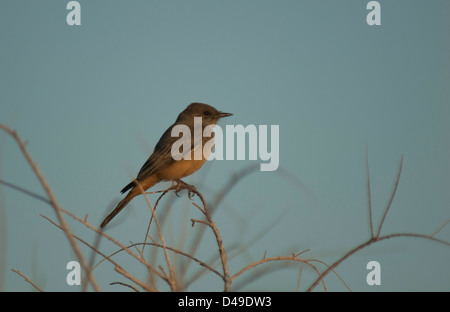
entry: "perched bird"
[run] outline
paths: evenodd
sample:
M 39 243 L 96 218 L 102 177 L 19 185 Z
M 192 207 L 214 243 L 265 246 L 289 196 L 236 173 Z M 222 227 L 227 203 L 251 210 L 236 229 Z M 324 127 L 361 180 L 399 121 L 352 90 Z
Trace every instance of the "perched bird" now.
M 174 124 L 169 127 L 164 133 L 156 145 L 153 152 L 141 168 L 136 178 L 122 189 L 121 193 L 129 192 L 124 199 L 119 202 L 117 206 L 103 221 L 99 227 L 104 228 L 133 198 L 161 181 L 174 181 L 180 184 L 187 184 L 179 179 L 192 174 L 202 167 L 208 156 L 203 154 L 199 160 L 194 157 L 194 150 L 200 147 L 198 143 L 196 144 L 194 137 L 194 117 L 201 117 L 201 134 L 207 126 L 216 124 L 220 118 L 233 115 L 230 113 L 221 112 L 209 105 L 201 103 L 192 103 L 184 110 L 179 114 Z M 183 125 L 188 127 L 191 133 L 190 148 L 188 151 L 183 151 L 183 154 L 191 152 L 190 160 L 183 158 L 176 160 L 172 154 L 172 146 L 180 138 L 172 135 L 172 129 L 178 125 Z M 201 136 L 201 141 L 202 152 L 205 145 L 211 138 Z

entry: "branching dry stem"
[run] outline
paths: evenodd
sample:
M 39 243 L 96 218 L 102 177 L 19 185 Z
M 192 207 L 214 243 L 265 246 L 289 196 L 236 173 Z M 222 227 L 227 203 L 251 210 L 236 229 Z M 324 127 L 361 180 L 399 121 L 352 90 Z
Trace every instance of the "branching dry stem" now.
M 304 259 L 298 258 L 310 249 L 287 256 L 267 257 L 267 250 L 262 259 L 249 264 L 231 276 L 226 252 L 221 234 L 212 217 L 212 213 L 223 200 L 226 195 L 242 178 L 255 171 L 258 166 L 251 166 L 232 177 L 214 199 L 211 210 L 203 195 L 196 188 L 181 181 L 177 185 L 161 191 L 146 193 L 144 189 L 138 184 L 150 210 L 151 215 L 145 238 L 143 243 L 136 243 L 126 246 L 96 227 L 89 223 L 86 216 L 82 219 L 60 207 L 52 190 L 36 164 L 27 151 L 25 142 L 18 136 L 16 132 L 0 123 L 0 128 L 14 139 L 38 180 L 45 191 L 47 198 L 8 182 L 0 180 L 0 184 L 4 185 L 42 201 L 51 206 L 55 212 L 58 223 L 47 217 L 42 216 L 65 233 L 70 245 L 86 274 L 85 280 L 83 281 L 84 289 L 88 282 L 95 291 L 101 291 L 92 273 L 95 268 L 105 260 L 113 264 L 116 272 L 138 286 L 147 291 L 158 291 L 153 277 L 157 277 L 167 283 L 172 291 L 180 290 L 181 281 L 177 281 L 177 277 L 170 257 L 169 252 L 180 255 L 189 260 L 184 268 L 185 271 L 190 263 L 198 263 L 202 268 L 203 272 L 212 272 L 223 280 L 225 293 L 230 291 L 232 282 L 244 273 L 263 264 L 273 262 L 297 262 L 301 264 L 299 270 L 296 290 L 299 291 L 303 267 L 307 266 L 317 273 L 317 278 L 306 291 L 312 291 L 320 282 L 327 291 L 324 279 L 330 272 L 334 272 L 346 287 L 350 290 L 348 286 L 335 270 L 342 262 L 357 252 L 375 243 L 393 238 L 421 238 L 436 242 L 450 247 L 450 243 L 435 237 L 437 233 L 450 223 L 449 219 L 433 233 L 429 235 L 413 233 L 397 233 L 386 235 L 381 235 L 381 231 L 396 194 L 400 179 L 403 163 L 403 155 L 401 156 L 400 165 L 392 192 L 379 224 L 378 228 L 374 229 L 372 211 L 372 199 L 368 156 L 368 152 L 366 147 L 367 193 L 368 201 L 370 235 L 369 239 L 350 250 L 332 264 L 328 266 L 324 261 L 316 259 Z M 199 226 L 192 248 L 187 252 L 168 246 L 165 241 L 160 223 L 156 215 L 155 211 L 161 200 L 170 190 L 177 193 L 186 188 L 190 199 L 194 193 L 200 200 L 202 205 L 192 202 L 205 218 L 204 220 L 190 218 L 193 227 L 197 222 L 205 226 Z M 92 245 L 80 237 L 72 233 L 63 215 L 67 215 L 97 234 L 98 239 L 105 238 L 120 248 L 115 252 L 107 256 L 98 249 L 98 244 Z M 208 226 L 212 231 L 218 246 L 218 255 L 212 263 L 220 259 L 222 269 L 222 273 L 215 269 L 209 264 L 193 256 L 199 245 L 200 239 Z M 128 272 L 111 257 L 124 250 L 133 258 L 146 267 L 150 275 L 150 283 L 145 283 Z M 162 265 L 150 265 L 145 259 L 143 254 L 145 246 L 150 246 L 163 250 L 167 266 L 166 270 Z M 79 247 L 77 241 L 81 242 L 93 251 L 93 255 L 98 254 L 103 258 L 91 269 Z M 160 243 L 158 243 L 149 235 L 150 227 L 154 220 Z M 38 291 L 44 291 L 17 270 L 10 269 L 22 277 Z M 147 194 L 161 193 L 153 208 Z M 114 282 L 109 285 L 122 285 L 138 291 L 137 287 L 121 282 Z M 317 262 L 327 268 L 322 273 L 317 266 Z M 136 248 L 137 254 L 130 249 Z M 142 250 L 137 248 L 142 244 Z M 152 241 L 147 243 L 148 237 Z

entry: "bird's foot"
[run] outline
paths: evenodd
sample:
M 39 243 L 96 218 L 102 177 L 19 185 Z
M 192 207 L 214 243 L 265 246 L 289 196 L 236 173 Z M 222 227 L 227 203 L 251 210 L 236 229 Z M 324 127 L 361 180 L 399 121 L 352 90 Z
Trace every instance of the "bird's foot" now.
M 179 179 L 174 181 L 177 183 L 171 187 L 170 190 L 174 190 L 176 195 L 179 197 L 181 196 L 178 193 L 185 189 L 188 191 L 188 195 L 189 199 L 193 199 L 191 198 L 198 192 L 194 185 L 191 185 Z

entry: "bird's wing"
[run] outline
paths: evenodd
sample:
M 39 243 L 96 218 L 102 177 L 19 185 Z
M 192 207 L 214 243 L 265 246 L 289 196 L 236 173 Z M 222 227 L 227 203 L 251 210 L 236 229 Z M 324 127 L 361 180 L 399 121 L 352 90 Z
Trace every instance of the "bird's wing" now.
M 138 173 L 137 180 L 141 181 L 150 176 L 166 168 L 174 163 L 178 160 L 184 157 L 184 155 L 191 152 L 192 150 L 197 149 L 202 147 L 202 139 L 194 139 L 194 132 L 189 136 L 176 137 L 172 137 L 171 133 L 174 126 L 179 125 L 176 123 L 167 129 L 160 139 L 156 145 L 154 150 L 152 154 L 144 164 Z M 190 147 L 188 150 L 184 150 L 181 152 L 177 151 L 174 153 L 178 155 L 172 155 L 172 145 L 179 140 L 182 140 L 176 144 L 182 144 L 186 140 L 190 140 L 186 145 Z M 173 156 L 177 156 L 175 160 Z
M 156 173 L 169 166 L 175 162 L 171 154 L 171 149 L 172 145 L 176 140 L 178 138 L 171 137 L 171 131 L 174 125 L 173 125 L 167 129 L 158 142 L 155 147 L 154 151 L 144 164 L 138 173 L 137 180 L 141 181 L 150 176 Z

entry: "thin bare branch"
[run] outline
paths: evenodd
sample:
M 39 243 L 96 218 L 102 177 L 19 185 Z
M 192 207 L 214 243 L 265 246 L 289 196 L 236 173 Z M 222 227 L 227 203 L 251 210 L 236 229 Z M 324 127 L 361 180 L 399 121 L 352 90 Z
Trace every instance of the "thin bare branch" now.
M 149 233 L 153 218 L 153 215 L 152 215 L 149 222 L 146 233 L 144 240 L 144 243 L 142 247 L 142 254 L 144 251 L 144 247 L 145 249 L 146 244 L 145 244 L 149 235 Z M 162 192 L 162 193 L 158 198 L 155 204 L 154 209 L 156 212 L 156 208 L 158 207 L 159 202 L 164 195 L 167 194 L 168 190 L 166 190 Z
M 192 224 L 192 228 L 195 224 L 195 223 L 199 223 L 204 224 L 208 226 L 210 226 L 210 223 L 209 222 L 197 219 L 191 219 Z
M 370 174 L 368 158 L 368 148 L 366 144 L 366 154 L 365 158 L 366 164 L 367 180 L 367 184 L 368 204 L 369 215 L 370 231 L 370 236 L 373 237 L 374 235 L 373 223 L 372 208 L 371 190 L 370 181 Z
M 25 279 L 24 280 L 34 287 L 34 288 L 40 292 L 45 292 L 34 283 L 30 280 L 23 274 L 20 271 L 12 269 L 10 270 L 17 274 L 21 276 L 21 277 Z
M 177 291 L 177 285 L 176 278 L 166 246 L 165 240 L 157 217 L 154 209 L 148 197 L 145 193 L 145 191 L 138 181 L 137 185 L 141 191 L 147 203 L 147 204 L 151 211 L 152 216 L 155 221 L 156 226 L 159 237 L 163 246 L 164 253 L 168 268 L 169 268 L 169 278 L 165 280 L 167 280 L 168 281 L 172 291 Z
M 0 123 L 0 128 L 11 136 L 15 140 L 19 147 L 23 155 L 30 166 L 35 175 L 44 189 L 55 212 L 59 223 L 60 223 L 69 242 L 81 265 L 85 271 L 91 284 L 96 291 L 101 291 L 94 277 L 91 275 L 89 266 L 84 257 L 75 240 L 72 235 L 71 231 L 62 214 L 60 205 L 59 205 L 53 192 L 40 170 L 37 165 L 28 152 L 25 144 L 16 132 Z
M 222 189 L 218 192 L 210 206 L 210 210 L 208 213 L 212 216 L 215 211 L 225 197 L 237 184 L 240 181 L 245 177 L 254 172 L 258 170 L 259 166 L 258 164 L 253 164 L 242 170 L 232 175 Z M 202 237 L 206 228 L 200 228 L 195 237 L 192 241 L 192 244 L 189 250 L 189 254 L 195 254 L 199 247 L 201 241 L 201 237 Z M 204 215 L 206 213 L 200 209 Z M 197 204 L 196 206 L 198 209 L 199 207 Z M 202 202 L 205 203 L 204 199 Z
M 214 273 L 223 279 L 223 275 L 204 262 L 187 253 L 182 251 L 178 249 L 167 246 L 166 247 L 167 249 L 175 253 L 179 254 L 192 260 L 196 262 L 208 270 Z M 100 264 L 104 261 L 109 259 L 113 256 L 125 250 L 121 248 L 115 252 L 107 256 L 96 264 L 93 268 L 94 269 Z M 157 247 L 162 249 L 163 247 L 162 245 L 154 242 L 152 243 L 146 242 L 148 243 L 136 243 L 132 245 L 127 246 L 127 248 L 132 248 L 135 244 L 136 246 L 144 244 L 151 246 Z
M 115 269 L 115 271 L 122 275 L 133 282 L 138 285 L 145 290 L 150 292 L 154 292 L 155 290 L 145 283 L 141 281 L 132 275 L 125 271 L 122 267 L 118 266 L 116 266 Z
M 169 284 L 171 283 L 165 279 L 164 276 L 161 275 L 161 273 L 150 265 L 143 259 L 128 248 L 118 241 L 109 235 L 100 230 L 96 227 L 93 226 L 89 223 L 78 217 L 66 210 L 62 209 L 63 212 L 84 225 L 96 233 L 101 235 L 116 245 L 123 249 L 134 258 L 145 266 L 151 272 L 157 274 L 160 278 L 164 280 Z
M 0 184 L 2 184 L 13 189 L 18 191 L 35 198 L 44 202 L 50 205 L 51 206 L 52 204 L 48 199 L 40 195 L 30 191 L 26 189 L 16 185 L 0 179 Z
M 224 289 L 225 292 L 229 292 L 231 289 L 231 281 L 229 270 L 227 257 L 222 238 L 220 233 L 214 221 L 213 220 L 204 197 L 201 193 L 194 189 L 194 192 L 200 199 L 204 208 L 200 209 L 204 214 L 208 222 L 208 226 L 212 229 L 216 239 L 219 249 L 219 254 L 221 259 L 223 271 Z
M 113 264 L 117 270 L 119 267 L 122 273 L 122 275 L 126 275 L 125 274 L 129 276 L 130 274 L 125 270 L 116 262 L 111 259 L 111 256 L 107 256 L 104 254 L 99 250 L 81 238 L 73 234 L 74 238 L 76 239 L 103 257 L 103 260 L 107 260 Z M 44 218 L 52 224 L 62 230 L 62 227 L 52 220 L 45 216 L 41 215 Z M 152 291 L 156 291 L 156 288 L 147 285 L 145 289 L 149 289 Z M 120 284 L 122 283 L 116 282 Z M 133 246 L 132 244 L 130 247 Z M 113 284 L 115 283 L 110 283 Z
M 371 238 L 367 241 L 361 244 L 349 251 L 343 256 L 335 262 L 316 279 L 308 289 L 307 291 L 312 291 L 317 285 L 321 281 L 322 281 L 327 274 L 332 271 L 341 263 L 346 259 L 355 253 L 362 249 L 367 247 L 372 244 L 378 242 L 388 239 L 396 237 L 411 237 L 422 238 L 437 242 L 445 245 L 450 246 L 450 242 L 448 242 L 438 239 L 430 235 L 426 235 L 413 233 L 396 233 L 394 234 L 386 235 L 381 237 L 377 237 Z
M 410 237 L 421 238 L 433 241 L 447 246 L 450 247 L 450 242 L 449 242 L 433 237 L 433 235 L 426 235 L 414 233 L 395 233 L 393 234 L 385 235 L 381 237 L 378 238 L 377 241 L 380 241 L 396 237 Z
M 396 193 L 399 182 L 403 164 L 403 156 L 402 154 L 400 162 L 400 166 L 398 172 L 394 188 L 392 193 L 388 204 L 386 208 L 383 216 L 378 229 L 376 237 L 378 238 L 380 236 L 381 230 L 388 212 L 389 211 Z
M 133 286 L 122 282 L 113 282 L 109 284 L 112 285 L 119 285 L 131 288 L 133 290 L 136 292 L 139 292 L 139 290 Z
M 338 273 L 333 269 L 331 269 L 331 270 L 342 283 L 349 291 L 352 291 L 350 287 L 348 285 Z M 328 268 L 331 267 L 328 264 L 323 261 L 316 259 L 311 259 L 307 261 L 313 262 L 317 262 L 322 264 Z
M 431 237 L 433 237 L 437 235 L 442 229 L 450 223 L 450 219 L 448 220 L 434 232 L 431 235 Z
M 299 274 L 297 283 L 296 292 L 300 291 L 299 290 L 301 279 L 301 278 L 303 267 L 301 266 L 299 270 Z
M 260 260 L 250 264 L 243 268 L 241 270 L 231 277 L 232 280 L 236 279 L 239 276 L 245 272 L 255 267 L 268 262 L 281 261 L 294 261 L 303 263 L 307 265 L 317 272 L 318 275 L 320 275 L 320 271 L 311 263 L 311 260 L 307 260 L 301 259 L 291 256 L 278 256 L 276 257 L 264 258 Z M 326 287 L 324 282 L 322 281 L 325 291 Z

